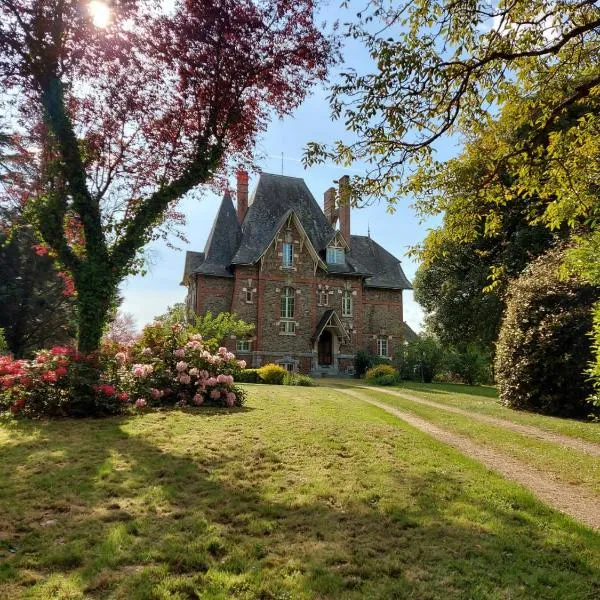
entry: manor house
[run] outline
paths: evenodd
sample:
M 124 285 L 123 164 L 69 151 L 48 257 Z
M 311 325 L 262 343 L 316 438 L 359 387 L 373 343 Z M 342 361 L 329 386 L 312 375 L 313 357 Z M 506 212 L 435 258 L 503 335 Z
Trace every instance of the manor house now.
M 412 289 L 399 260 L 370 237 L 351 235 L 351 209 L 343 196 L 349 181 L 347 176 L 341 177 L 338 189 L 330 188 L 325 192 L 322 210 L 302 178 L 262 173 L 253 194 L 248 196 L 248 173 L 240 172 L 237 179 L 236 208 L 229 192 L 225 193 L 203 252 L 187 252 L 182 284 L 188 287 L 187 304 L 189 310 L 198 313 L 235 312 L 242 320 L 256 325 L 252 338 L 228 340 L 227 347 L 254 368 L 269 362 L 283 364 L 287 369 L 314 374 L 352 374 L 355 351 L 363 350 L 392 359 L 396 347 L 404 341 L 410 330 L 403 320 L 403 290 Z

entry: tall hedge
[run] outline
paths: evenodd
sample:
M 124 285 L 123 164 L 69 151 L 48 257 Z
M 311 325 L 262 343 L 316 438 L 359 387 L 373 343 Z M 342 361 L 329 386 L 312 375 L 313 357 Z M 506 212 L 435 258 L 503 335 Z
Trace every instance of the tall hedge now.
M 592 306 L 599 297 L 599 289 L 574 277 L 561 278 L 559 271 L 563 256 L 561 249 L 553 249 L 532 263 L 523 273 L 509 285 L 506 309 L 497 345 L 496 362 L 496 374 L 501 400 L 507 406 L 548 414 L 568 416 L 584 416 L 593 409 L 588 399 L 593 389 L 586 373 L 592 354 L 589 334 L 592 328 Z

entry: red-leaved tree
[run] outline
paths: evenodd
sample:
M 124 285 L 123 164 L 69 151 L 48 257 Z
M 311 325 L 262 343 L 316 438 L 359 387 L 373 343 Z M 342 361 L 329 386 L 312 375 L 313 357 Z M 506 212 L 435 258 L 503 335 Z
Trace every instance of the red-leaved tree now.
M 72 278 L 77 300 L 80 351 L 88 352 L 96 350 L 120 282 L 139 266 L 142 249 L 155 236 L 182 217 L 176 210 L 177 200 L 200 185 L 213 182 L 235 164 L 251 164 L 253 145 L 272 115 L 287 115 L 302 101 L 313 84 L 324 79 L 332 58 L 333 45 L 313 22 L 314 0 L 179 0 L 169 4 L 155 0 L 113 0 L 102 3 L 83 0 L 0 0 L 0 81 L 13 126 L 35 162 L 36 176 L 10 193 L 17 193 L 25 216 L 33 224 L 59 267 Z

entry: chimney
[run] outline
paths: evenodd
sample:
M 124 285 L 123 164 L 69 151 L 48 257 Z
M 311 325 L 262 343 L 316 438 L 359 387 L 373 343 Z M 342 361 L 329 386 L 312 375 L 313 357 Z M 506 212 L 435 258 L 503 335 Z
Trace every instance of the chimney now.
M 237 172 L 237 189 L 236 193 L 237 209 L 238 220 L 240 224 L 243 222 L 248 209 L 248 183 L 249 179 L 247 171 L 240 169 Z
M 339 179 L 339 194 L 338 205 L 339 227 L 341 233 L 349 245 L 350 243 L 350 228 L 351 198 L 349 179 L 349 175 L 345 175 Z
M 337 218 L 335 206 L 336 192 L 335 188 L 331 187 L 324 194 L 324 213 L 326 218 L 329 223 L 333 226 Z

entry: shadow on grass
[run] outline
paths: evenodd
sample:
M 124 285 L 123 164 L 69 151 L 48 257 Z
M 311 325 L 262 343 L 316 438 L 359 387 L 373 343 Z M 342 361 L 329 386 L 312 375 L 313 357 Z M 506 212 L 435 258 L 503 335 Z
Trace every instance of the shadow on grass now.
M 480 598 L 497 597 L 592 598 L 599 593 L 597 563 L 600 537 L 565 520 L 562 524 L 569 546 L 553 530 L 540 529 L 527 514 L 546 515 L 549 521 L 558 518 L 522 493 L 506 498 L 506 506 L 492 498 L 473 507 L 473 499 L 459 472 L 428 472 L 417 478 L 399 470 L 393 475 L 412 501 L 380 508 L 378 495 L 340 505 L 333 488 L 310 500 L 269 499 L 262 482 L 283 467 L 277 453 L 235 442 L 222 448 L 210 441 L 202 448 L 187 447 L 184 440 L 177 452 L 163 450 L 156 438 L 171 434 L 153 420 L 144 438 L 123 430 L 130 422 L 125 417 L 93 421 L 10 424 L 17 442 L 4 448 L 0 470 L 0 592 L 7 589 L 16 598 L 32 586 L 42 598 L 78 597 L 74 592 L 95 597 L 128 598 L 372 598 Z M 238 411 L 209 410 L 188 415 L 204 419 L 225 419 Z M 449 503 L 465 505 L 465 518 L 450 518 L 444 510 Z M 490 526 L 469 521 L 468 513 L 483 510 Z

